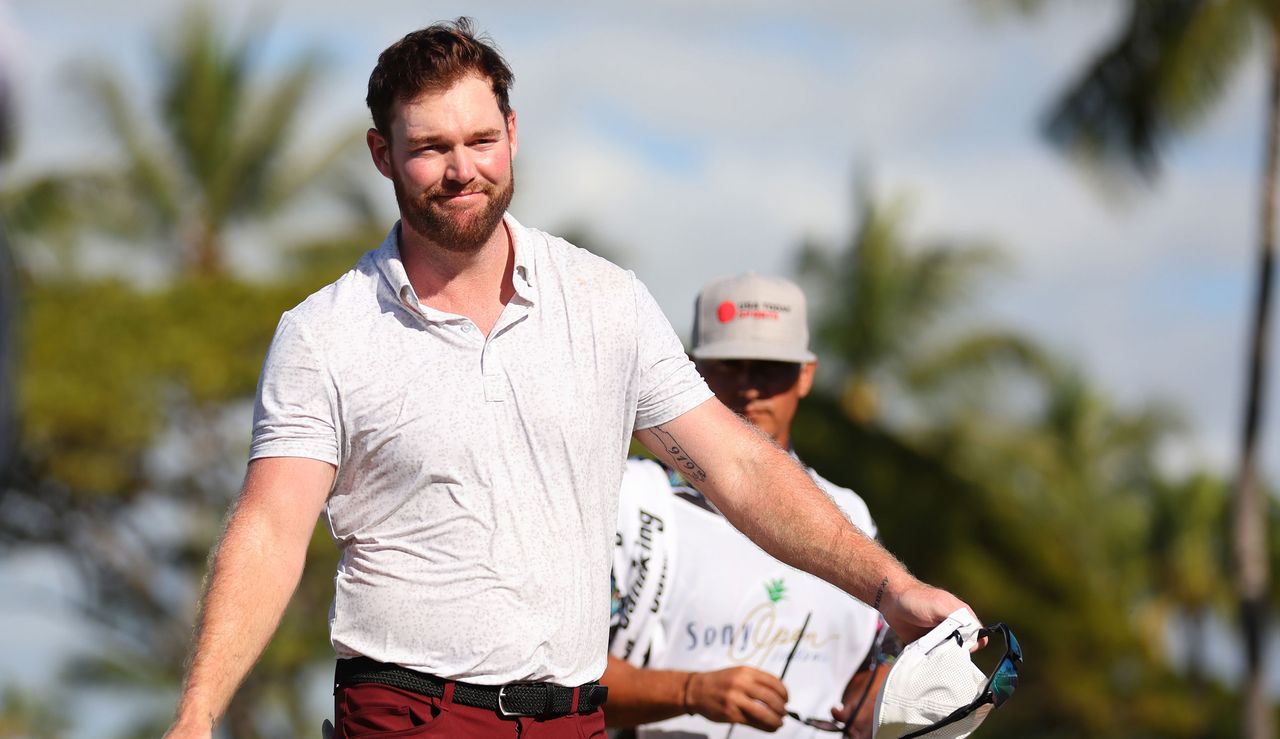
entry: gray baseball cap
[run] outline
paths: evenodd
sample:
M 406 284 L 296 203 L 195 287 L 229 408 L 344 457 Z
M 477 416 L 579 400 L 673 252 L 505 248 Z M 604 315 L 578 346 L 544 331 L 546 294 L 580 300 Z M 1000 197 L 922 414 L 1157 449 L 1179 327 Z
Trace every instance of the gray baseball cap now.
M 749 273 L 713 281 L 704 286 L 696 301 L 692 356 L 696 359 L 751 359 L 802 363 L 816 361 L 816 357 L 808 348 L 809 333 L 807 325 L 805 297 L 799 287 L 786 279 L 765 277 Z

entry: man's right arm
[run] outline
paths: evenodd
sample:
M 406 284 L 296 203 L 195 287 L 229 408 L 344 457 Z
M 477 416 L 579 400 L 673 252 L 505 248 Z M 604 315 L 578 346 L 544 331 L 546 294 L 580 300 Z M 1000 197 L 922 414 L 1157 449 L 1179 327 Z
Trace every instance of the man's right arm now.
M 661 460 L 679 471 L 722 512 L 731 523 L 776 559 L 823 579 L 880 611 L 895 632 L 909 641 L 919 638 L 957 609 L 969 607 L 952 594 L 918 581 L 892 554 L 861 532 L 815 483 L 805 470 L 785 451 L 714 398 L 665 423 L 637 431 L 635 437 Z
M 610 690 L 604 713 L 608 727 L 629 727 L 692 713 L 720 723 L 743 723 L 765 731 L 775 731 L 782 725 L 788 691 L 777 677 L 754 668 L 743 666 L 707 672 L 693 672 L 640 668 L 609 654 L 606 671 L 601 681 Z
M 260 655 L 275 630 L 302 574 L 307 546 L 335 476 L 335 466 L 321 461 L 290 456 L 256 459 L 249 464 L 244 486 L 216 549 L 206 581 L 195 637 L 174 725 L 166 735 L 170 739 L 211 736 L 213 726 L 226 709 L 237 688 Z

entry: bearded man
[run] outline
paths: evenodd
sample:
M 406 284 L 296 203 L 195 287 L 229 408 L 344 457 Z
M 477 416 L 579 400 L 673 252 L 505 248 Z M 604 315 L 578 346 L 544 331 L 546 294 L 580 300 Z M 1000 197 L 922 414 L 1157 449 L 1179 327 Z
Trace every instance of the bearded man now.
M 508 215 L 518 126 L 507 95 L 513 75 L 493 45 L 477 38 L 466 18 L 412 32 L 380 54 L 366 97 L 375 124 L 366 137 L 374 164 L 393 184 L 401 216 L 380 247 L 282 317 L 260 377 L 247 478 L 213 561 L 172 737 L 207 737 L 269 639 L 300 577 L 310 534 L 321 513 L 341 552 L 329 621 L 336 662 L 336 736 L 604 737 L 604 672 L 610 612 L 610 560 L 623 464 L 633 435 L 666 463 L 677 467 L 740 528 L 771 553 L 876 604 L 900 633 L 923 633 L 964 603 L 915 579 L 894 558 L 852 526 L 788 454 L 762 439 L 714 398 L 650 294 L 634 275 Z

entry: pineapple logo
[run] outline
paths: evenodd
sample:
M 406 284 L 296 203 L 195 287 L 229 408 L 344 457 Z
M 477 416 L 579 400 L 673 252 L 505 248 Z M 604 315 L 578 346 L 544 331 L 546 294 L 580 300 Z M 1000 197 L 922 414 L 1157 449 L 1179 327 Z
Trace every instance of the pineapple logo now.
M 783 579 L 779 578 L 765 583 L 765 588 L 768 596 L 771 602 L 776 604 L 784 598 L 786 589 Z

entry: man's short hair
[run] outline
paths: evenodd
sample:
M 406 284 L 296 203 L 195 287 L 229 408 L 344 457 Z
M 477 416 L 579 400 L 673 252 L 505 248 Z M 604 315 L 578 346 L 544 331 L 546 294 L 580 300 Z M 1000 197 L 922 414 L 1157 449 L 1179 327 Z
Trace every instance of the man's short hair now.
M 382 52 L 369 79 L 366 102 L 372 115 L 374 126 L 384 137 L 390 139 L 390 126 L 395 103 L 411 101 L 424 94 L 444 91 L 468 75 L 476 75 L 490 82 L 492 90 L 504 119 L 510 115 L 509 91 L 514 75 L 490 38 L 476 35 L 471 18 L 459 17 L 455 21 L 438 23 L 408 34 Z

